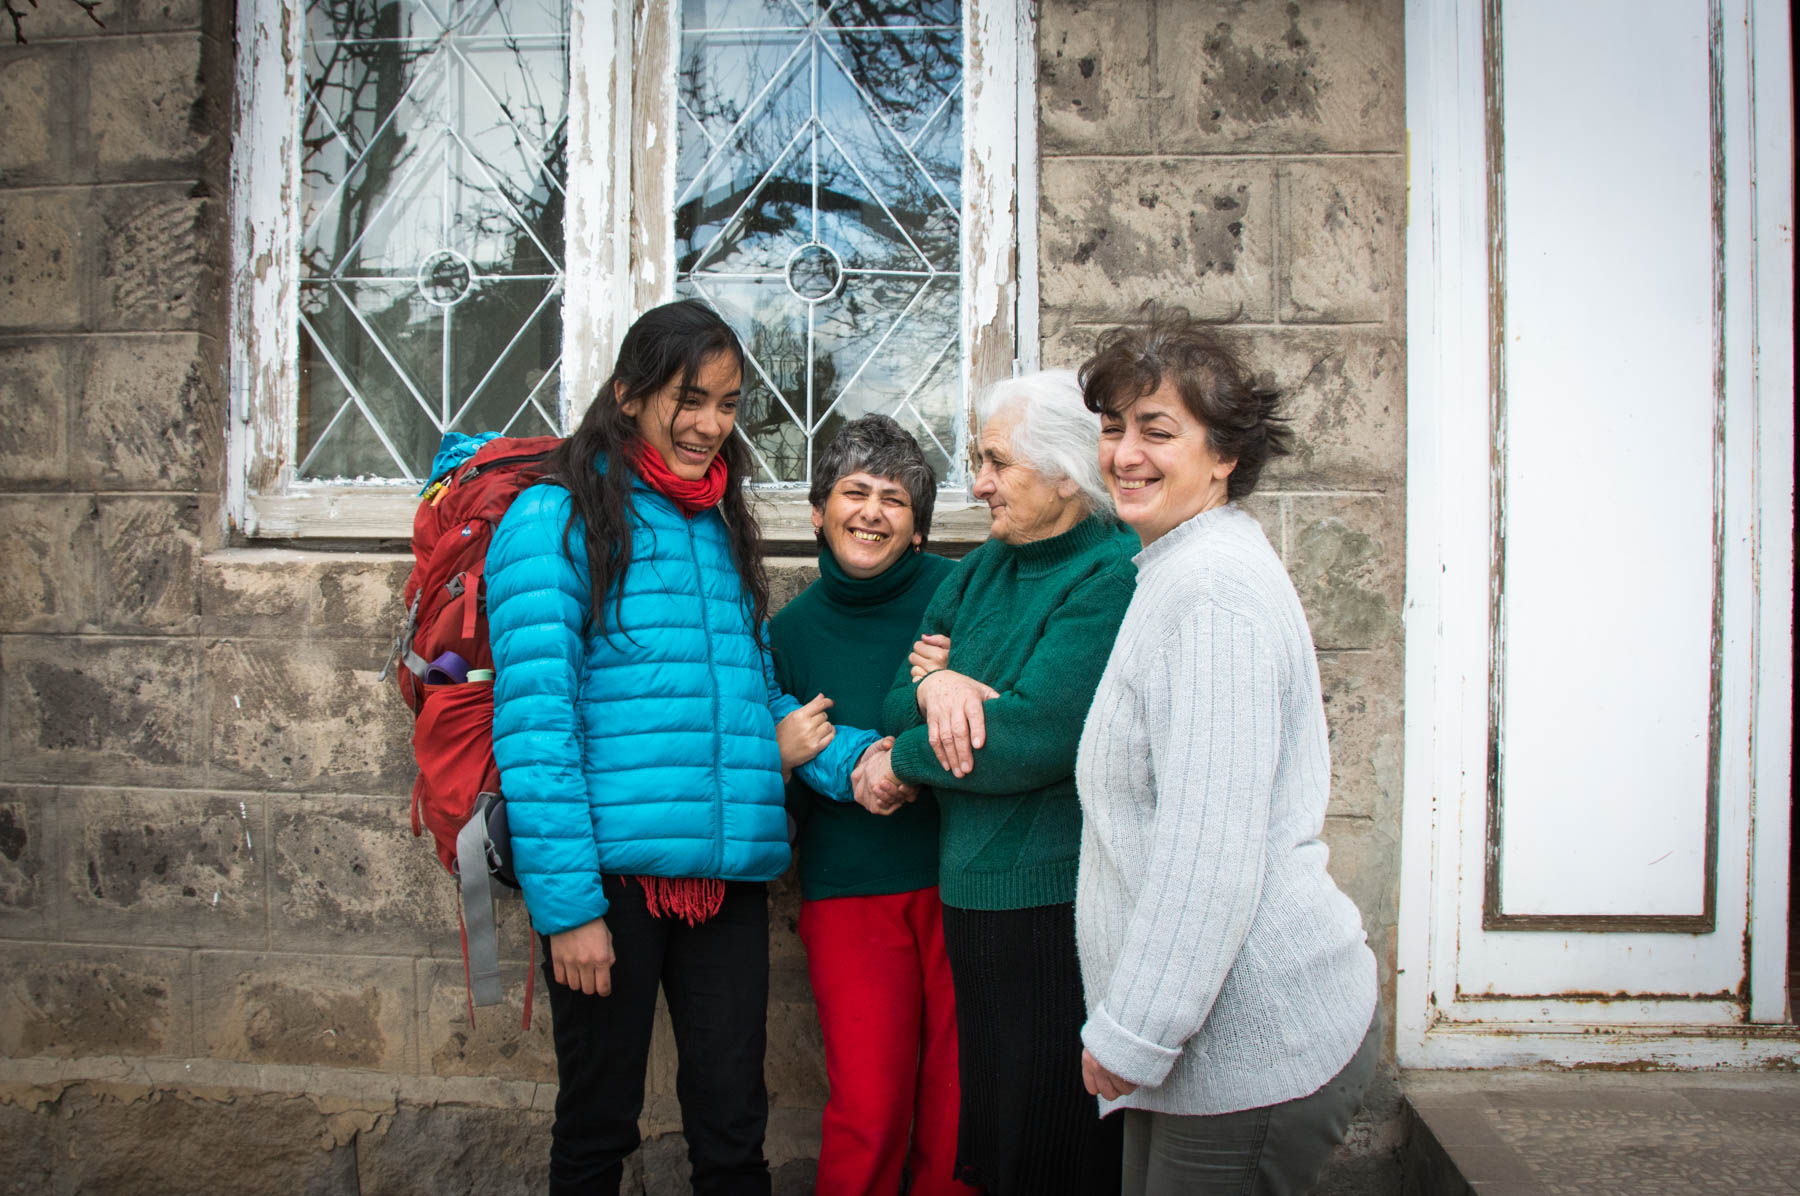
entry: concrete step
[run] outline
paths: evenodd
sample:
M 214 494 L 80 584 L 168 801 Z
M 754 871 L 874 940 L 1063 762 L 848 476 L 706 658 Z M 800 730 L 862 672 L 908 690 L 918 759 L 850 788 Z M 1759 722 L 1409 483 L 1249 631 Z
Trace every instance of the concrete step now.
M 1401 1085 L 1409 1128 L 1403 1153 L 1407 1196 L 1550 1196 L 1628 1193 L 1633 1196 L 1800 1193 L 1800 1074 L 1788 1072 L 1629 1073 L 1623 1072 L 1404 1072 Z

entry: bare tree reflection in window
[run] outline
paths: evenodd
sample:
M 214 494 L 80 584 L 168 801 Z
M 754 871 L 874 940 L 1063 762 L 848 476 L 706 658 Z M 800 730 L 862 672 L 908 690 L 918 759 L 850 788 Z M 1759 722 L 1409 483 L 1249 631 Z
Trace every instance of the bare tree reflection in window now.
M 303 129 L 304 220 L 299 448 L 302 476 L 421 477 L 444 430 L 503 429 L 520 435 L 557 430 L 562 232 L 567 155 L 566 8 L 560 3 L 455 3 L 442 23 L 432 8 L 404 0 L 369 7 L 346 0 L 316 0 L 308 8 L 308 91 Z
M 677 103 L 676 291 L 708 298 L 737 326 L 752 354 L 801 355 L 806 367 L 795 371 L 756 361 L 757 384 L 775 392 L 746 402 L 753 416 L 739 425 L 773 480 L 800 484 L 810 476 L 811 446 L 824 443 L 844 419 L 878 409 L 893 415 L 917 434 L 949 478 L 959 466 L 950 451 L 963 404 L 960 346 L 961 9 L 959 3 L 844 0 L 812 9 L 694 0 L 685 5 Z

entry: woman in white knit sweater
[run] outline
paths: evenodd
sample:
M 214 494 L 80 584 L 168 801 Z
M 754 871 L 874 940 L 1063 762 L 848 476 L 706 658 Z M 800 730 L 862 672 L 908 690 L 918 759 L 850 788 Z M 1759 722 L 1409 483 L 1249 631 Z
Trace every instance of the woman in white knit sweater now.
M 1101 469 L 1120 514 L 1143 541 L 1137 587 L 1084 726 L 1076 777 L 1084 817 L 1075 920 L 1089 1018 L 1082 1029 L 1084 1079 L 1106 1114 L 1124 1111 L 1124 1193 L 1305 1192 L 1313 1186 L 1359 1104 L 1378 1061 L 1376 973 L 1357 910 L 1327 874 L 1328 849 L 1319 841 L 1329 790 L 1328 738 L 1313 643 L 1293 585 L 1256 521 L 1238 507 L 1268 458 L 1288 450 L 1275 392 L 1257 387 L 1230 348 L 1179 309 L 1164 309 L 1139 326 L 1109 332 L 1082 372 L 1086 402 L 1102 419 Z

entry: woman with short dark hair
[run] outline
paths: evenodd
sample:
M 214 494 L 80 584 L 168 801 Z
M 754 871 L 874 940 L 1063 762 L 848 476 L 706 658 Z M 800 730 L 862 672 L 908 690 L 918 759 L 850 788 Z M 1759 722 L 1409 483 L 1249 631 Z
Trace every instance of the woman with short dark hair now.
M 858 794 L 851 770 L 796 780 L 789 786 L 789 808 L 797 822 L 801 911 L 798 922 L 823 1037 L 829 1095 L 822 1115 L 817 1190 L 844 1196 L 898 1196 L 906 1173 L 913 1196 L 975 1196 L 954 1174 L 959 1103 L 954 989 L 945 950 L 938 885 L 938 808 L 930 792 L 903 786 Z M 955 563 L 925 551 L 936 495 L 936 477 L 914 437 L 886 415 L 870 414 L 846 423 L 817 457 L 810 495 L 820 577 L 778 612 L 769 627 L 778 681 L 787 692 L 827 695 L 845 762 L 890 746 L 875 731 L 889 685 L 906 656 L 924 609 Z
M 1289 447 L 1276 391 L 1255 383 L 1231 346 L 1177 308 L 1150 312 L 1147 325 L 1110 331 L 1082 372 L 1087 406 L 1101 417 L 1100 468 L 1122 518 L 1141 538 L 1137 587 L 1085 721 L 1076 776 L 1084 818 L 1075 916 L 1089 1019 L 1081 1029 L 1083 1077 L 1108 1114 L 1123 1109 L 1125 1193 L 1305 1193 L 1314 1184 L 1370 1083 L 1379 1050 L 1375 964 L 1356 908 L 1332 882 L 1320 834 L 1329 791 L 1328 735 L 1313 644 L 1295 588 L 1255 519 L 1240 509 L 1266 462 Z

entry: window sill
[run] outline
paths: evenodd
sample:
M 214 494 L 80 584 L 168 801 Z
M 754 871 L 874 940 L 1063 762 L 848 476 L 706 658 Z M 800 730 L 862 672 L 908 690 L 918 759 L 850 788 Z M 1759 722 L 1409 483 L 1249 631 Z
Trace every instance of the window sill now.
M 307 490 L 286 496 L 251 495 L 239 527 L 247 542 L 283 541 L 346 543 L 409 540 L 419 497 L 412 485 L 355 485 Z M 799 491 L 757 493 L 756 508 L 764 539 L 771 544 L 808 544 L 814 540 L 810 505 Z M 969 502 L 963 490 L 941 491 L 934 516 L 932 544 L 972 547 L 987 539 L 991 521 L 986 504 Z

